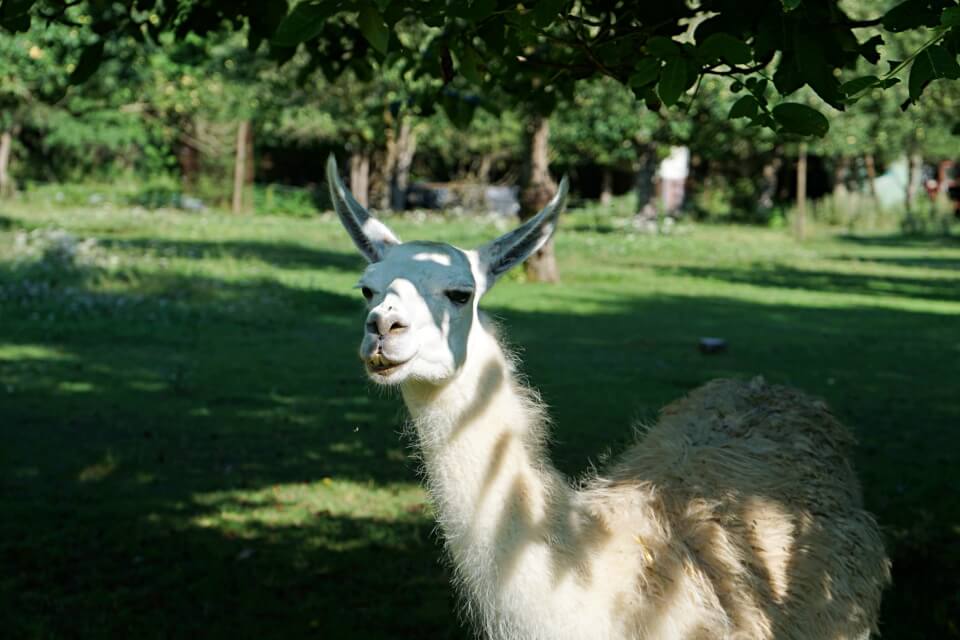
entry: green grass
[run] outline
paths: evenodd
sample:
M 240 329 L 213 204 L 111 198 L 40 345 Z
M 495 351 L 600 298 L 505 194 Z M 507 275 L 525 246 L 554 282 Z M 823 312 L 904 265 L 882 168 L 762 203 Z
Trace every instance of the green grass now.
M 429 511 L 402 438 L 400 401 L 369 387 L 354 354 L 361 334 L 362 303 L 352 286 L 363 264 L 335 220 L 147 212 L 120 208 L 55 210 L 22 206 L 0 208 L 0 634 L 5 637 L 464 638 Z M 563 285 L 531 285 L 514 273 L 484 301 L 522 351 L 525 371 L 550 404 L 557 423 L 552 451 L 559 467 L 572 475 L 628 440 L 630 422 L 653 419 L 659 407 L 712 377 L 761 375 L 824 396 L 860 437 L 856 460 L 869 508 L 879 516 L 894 560 L 894 587 L 886 594 L 882 624 L 886 638 L 944 638 L 960 636 L 960 242 L 955 238 L 823 235 L 799 244 L 780 231 L 700 226 L 668 236 L 637 235 L 595 216 L 573 214 L 558 239 Z M 498 233 L 491 222 L 392 220 L 400 236 L 475 244 Z M 702 356 L 696 348 L 700 336 L 724 336 L 731 346 L 725 354 Z

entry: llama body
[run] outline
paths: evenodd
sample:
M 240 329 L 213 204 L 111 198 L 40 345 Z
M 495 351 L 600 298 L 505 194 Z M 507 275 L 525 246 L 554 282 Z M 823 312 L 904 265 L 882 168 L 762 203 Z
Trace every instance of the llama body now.
M 494 640 L 866 638 L 875 627 L 881 592 L 890 575 L 875 521 L 861 508 L 858 484 L 845 455 L 852 438 L 821 404 L 794 391 L 755 382 L 715 381 L 665 408 L 658 422 L 600 476 L 575 488 L 546 459 L 546 415 L 535 393 L 518 382 L 513 361 L 480 317 L 476 303 L 498 276 L 536 250 L 550 234 L 562 204 L 565 185 L 550 206 L 522 227 L 474 252 L 434 243 L 403 243 L 362 209 L 342 186 L 331 161 L 327 172 L 338 213 L 370 264 L 359 283 L 370 306 L 361 355 L 374 382 L 399 386 L 412 418 L 431 495 L 468 615 L 487 638 Z

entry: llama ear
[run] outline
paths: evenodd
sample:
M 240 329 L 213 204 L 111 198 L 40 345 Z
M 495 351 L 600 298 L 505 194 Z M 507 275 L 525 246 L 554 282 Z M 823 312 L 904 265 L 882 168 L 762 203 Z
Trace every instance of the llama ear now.
M 384 223 L 371 216 L 367 210 L 359 203 L 341 181 L 334 156 L 330 154 L 327 164 L 327 179 L 334 207 L 343 225 L 359 250 L 369 262 L 379 262 L 383 257 L 384 249 L 389 245 L 396 245 L 402 243 Z
M 568 189 L 568 179 L 564 175 L 553 198 L 540 212 L 516 229 L 479 248 L 479 264 L 488 277 L 487 290 L 498 277 L 537 251 L 550 239 L 556 228 L 559 215 L 565 206 Z

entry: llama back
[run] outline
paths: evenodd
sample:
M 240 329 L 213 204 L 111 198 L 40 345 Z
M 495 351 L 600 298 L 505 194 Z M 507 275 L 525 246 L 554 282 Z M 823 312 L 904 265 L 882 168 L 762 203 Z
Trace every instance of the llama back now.
M 700 495 L 720 497 L 719 490 L 727 490 L 742 494 L 761 494 L 820 512 L 861 505 L 860 487 L 848 458 L 854 439 L 850 431 L 831 414 L 824 402 L 787 387 L 768 385 L 760 377 L 748 382 L 725 379 L 710 382 L 664 408 L 657 423 L 643 434 L 640 442 L 626 452 L 611 472 L 612 477 L 637 477 L 637 472 L 662 484 L 684 488 Z
M 685 636 L 723 638 L 865 638 L 874 628 L 881 592 L 889 580 L 889 565 L 874 519 L 861 508 L 860 490 L 847 455 L 855 439 L 829 412 L 825 404 L 795 390 L 754 381 L 717 380 L 664 408 L 658 423 L 644 432 L 639 441 L 592 487 L 611 503 L 610 518 L 617 519 L 615 505 L 626 494 L 640 496 L 644 514 L 634 520 L 659 524 L 633 534 L 647 561 L 638 577 L 637 601 L 631 609 L 655 613 L 638 616 L 627 636 L 642 638 L 661 637 L 664 626 L 688 629 Z M 683 603 L 670 607 L 664 600 L 678 580 L 685 582 Z

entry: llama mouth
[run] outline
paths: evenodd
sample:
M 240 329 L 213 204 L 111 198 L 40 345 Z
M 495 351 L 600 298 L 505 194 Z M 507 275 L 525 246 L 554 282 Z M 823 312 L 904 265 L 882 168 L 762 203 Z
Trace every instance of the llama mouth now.
M 365 362 L 368 372 L 380 376 L 387 376 L 409 362 L 409 360 L 395 362 L 388 360 L 381 354 L 376 354 Z

